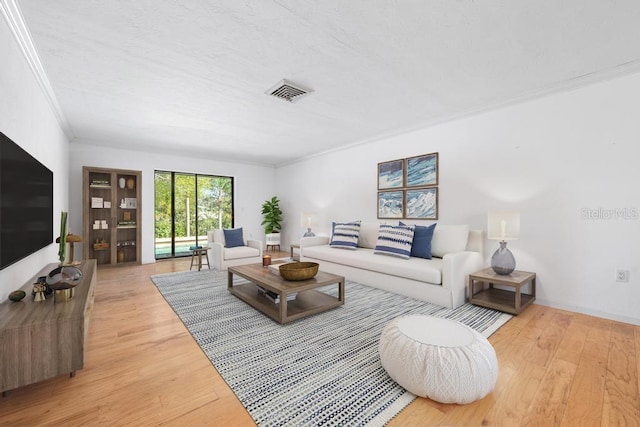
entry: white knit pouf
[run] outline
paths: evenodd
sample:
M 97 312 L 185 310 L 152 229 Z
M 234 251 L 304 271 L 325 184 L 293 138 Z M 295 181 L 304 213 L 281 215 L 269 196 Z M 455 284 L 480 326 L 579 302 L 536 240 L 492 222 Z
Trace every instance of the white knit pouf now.
M 411 393 L 443 403 L 451 403 L 466 404 L 482 398 L 492 391 L 496 383 L 498 372 L 498 364 L 495 351 L 486 338 L 471 328 L 456 321 L 423 315 L 412 315 L 396 318 L 386 326 L 381 335 L 379 346 L 379 352 L 382 365 L 392 379 Z

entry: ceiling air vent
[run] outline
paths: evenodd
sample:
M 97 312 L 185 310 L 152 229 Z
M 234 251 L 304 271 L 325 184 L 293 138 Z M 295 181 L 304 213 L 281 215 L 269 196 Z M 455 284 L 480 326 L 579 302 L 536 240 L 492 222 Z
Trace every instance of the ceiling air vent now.
M 290 102 L 295 102 L 306 95 L 312 92 L 311 90 L 305 89 L 288 81 L 284 79 L 278 83 L 264 93 Z

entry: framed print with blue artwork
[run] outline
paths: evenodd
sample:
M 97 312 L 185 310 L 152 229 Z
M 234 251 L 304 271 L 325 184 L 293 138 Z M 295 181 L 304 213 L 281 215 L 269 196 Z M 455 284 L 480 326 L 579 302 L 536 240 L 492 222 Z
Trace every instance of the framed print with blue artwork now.
M 406 187 L 415 187 L 434 186 L 438 185 L 438 153 L 431 153 L 406 159 Z
M 405 218 L 410 219 L 438 220 L 438 188 L 432 187 L 433 188 L 407 189 L 405 192 L 405 200 L 404 204 L 405 208 Z
M 404 187 L 404 158 L 399 160 L 389 161 L 388 162 L 378 163 L 378 189 L 380 190 L 398 188 Z
M 404 203 L 404 191 L 382 191 L 378 193 L 378 212 L 377 217 L 380 219 L 399 219 L 403 218 L 404 210 L 403 201 Z

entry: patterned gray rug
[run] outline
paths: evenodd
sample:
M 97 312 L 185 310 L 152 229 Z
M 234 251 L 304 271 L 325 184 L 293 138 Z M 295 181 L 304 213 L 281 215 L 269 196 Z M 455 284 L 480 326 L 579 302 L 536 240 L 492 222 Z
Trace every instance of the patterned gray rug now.
M 385 325 L 395 317 L 408 314 L 425 314 L 457 320 L 488 336 L 510 319 L 510 315 L 468 304 L 453 310 L 347 281 L 345 304 L 338 308 L 284 325 L 278 324 L 230 294 L 226 288 L 227 273 L 209 270 L 156 275 L 151 278 L 220 374 L 259 426 L 384 425 L 416 397 L 392 381 L 381 366 L 378 354 L 379 337 Z

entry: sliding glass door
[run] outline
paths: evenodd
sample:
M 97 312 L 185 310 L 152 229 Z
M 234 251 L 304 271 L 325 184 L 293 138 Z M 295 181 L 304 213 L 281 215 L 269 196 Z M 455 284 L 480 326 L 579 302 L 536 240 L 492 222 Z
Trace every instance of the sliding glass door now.
M 191 255 L 190 246 L 207 244 L 207 231 L 216 228 L 233 228 L 233 178 L 217 176 L 164 171 L 155 171 L 155 258 L 158 259 Z

